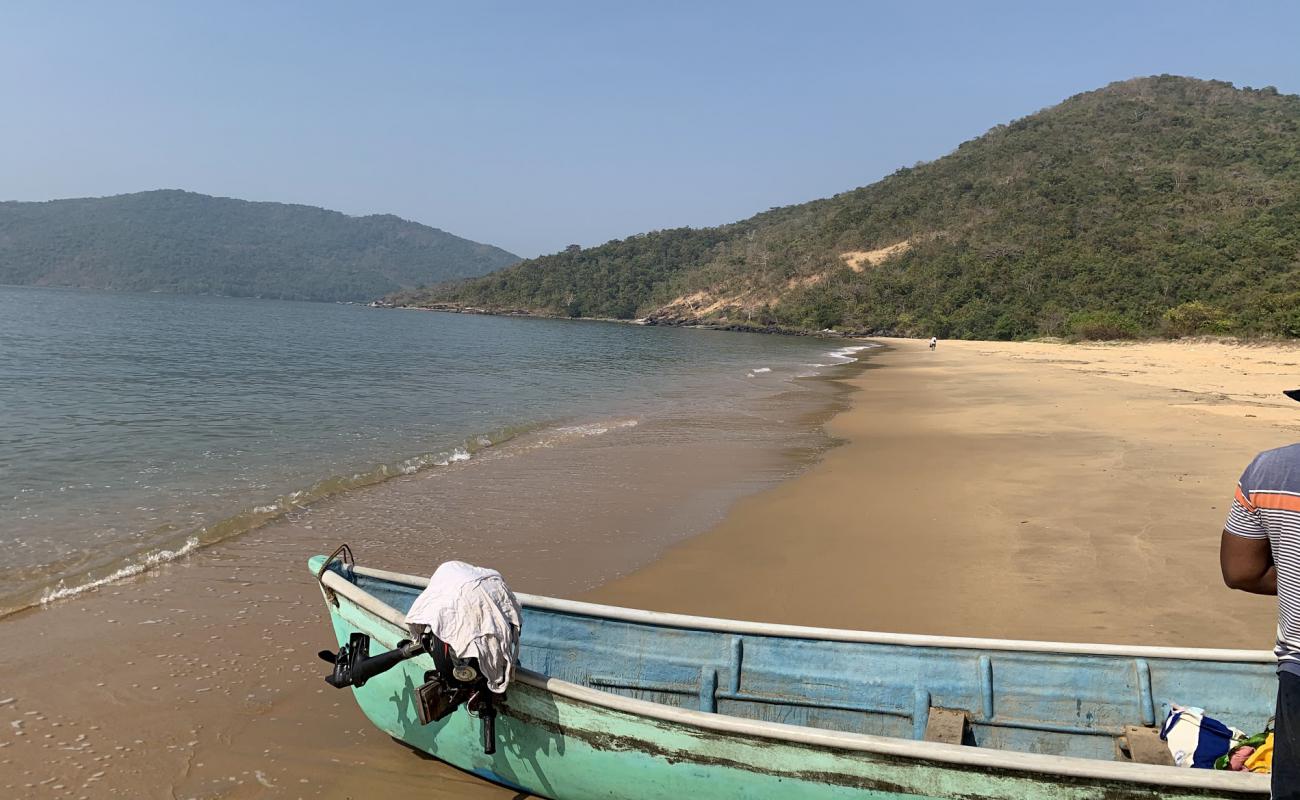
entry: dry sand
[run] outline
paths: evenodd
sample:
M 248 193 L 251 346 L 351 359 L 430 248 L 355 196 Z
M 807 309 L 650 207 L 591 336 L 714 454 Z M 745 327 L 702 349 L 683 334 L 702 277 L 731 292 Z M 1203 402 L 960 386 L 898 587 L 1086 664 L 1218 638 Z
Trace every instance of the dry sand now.
M 1218 576 L 1217 544 L 1235 481 L 1255 452 L 1300 439 L 1300 407 L 1279 393 L 1300 384 L 1300 348 L 1164 342 L 1121 345 L 943 342 L 935 352 L 913 340 L 885 340 L 891 349 L 871 357 L 870 368 L 851 380 L 858 389 L 852 409 L 834 418 L 828 429 L 846 442 L 805 475 L 738 503 L 725 521 L 707 534 L 676 547 L 657 563 L 588 594 L 591 600 L 679 612 L 857 629 L 1075 641 L 1268 648 L 1274 625 L 1274 601 L 1227 590 Z
M 1255 451 L 1299 439 L 1300 408 L 1276 393 L 1300 383 L 1300 349 L 1199 344 L 1080 346 L 943 342 L 933 354 L 920 342 L 893 341 L 850 381 L 858 390 L 851 409 L 830 421 L 830 431 L 845 441 L 802 476 L 742 500 L 714 530 L 672 548 L 656 563 L 589 593 L 592 599 L 650 608 L 779 622 L 952 634 L 1261 648 L 1270 645 L 1274 602 L 1223 589 L 1215 566 L 1218 534 L 1235 479 Z M 404 553 L 388 553 L 366 501 L 394 508 L 396 484 L 312 513 L 290 525 L 264 530 L 151 574 L 0 622 L 9 644 L 0 651 L 0 790 L 19 797 L 364 797 L 378 794 L 506 798 L 514 795 L 400 748 L 366 722 L 348 696 L 323 686 L 314 652 L 329 636 L 318 593 L 302 567 L 306 554 L 328 549 L 344 532 L 384 566 L 401 567 Z M 611 524 L 583 535 L 535 516 L 531 530 L 474 540 L 456 555 L 500 567 L 523 591 L 568 592 L 586 571 L 607 569 L 620 527 L 627 561 L 650 558 L 628 510 L 584 506 Z M 685 507 L 631 510 L 663 516 L 694 512 Z M 416 505 L 405 518 L 430 517 Z

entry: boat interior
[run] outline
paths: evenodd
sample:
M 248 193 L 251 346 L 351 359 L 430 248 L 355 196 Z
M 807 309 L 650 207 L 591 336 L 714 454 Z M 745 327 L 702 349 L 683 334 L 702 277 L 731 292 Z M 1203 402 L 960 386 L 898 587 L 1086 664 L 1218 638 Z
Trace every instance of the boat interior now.
M 1156 732 L 1173 704 L 1204 708 L 1208 714 L 1249 734 L 1263 730 L 1272 712 L 1276 683 L 1271 654 L 1265 652 L 1039 643 L 835 631 L 676 616 L 520 595 L 525 619 L 521 643 L 521 665 L 537 673 L 604 692 L 680 708 L 806 727 L 905 739 L 938 741 L 1002 750 L 1106 760 L 1159 763 L 1167 749 Z M 404 613 L 423 587 L 417 581 L 381 571 L 331 566 L 380 601 Z

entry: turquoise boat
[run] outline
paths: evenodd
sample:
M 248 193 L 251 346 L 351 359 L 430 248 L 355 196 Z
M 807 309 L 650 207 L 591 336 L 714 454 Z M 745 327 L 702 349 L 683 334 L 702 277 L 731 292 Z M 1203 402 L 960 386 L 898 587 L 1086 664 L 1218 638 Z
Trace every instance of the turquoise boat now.
M 482 722 L 462 707 L 437 722 L 420 724 L 415 696 L 433 662 L 426 654 L 410 658 L 354 689 L 355 700 L 372 723 L 402 743 L 497 784 L 553 800 L 765 798 L 1003 798 L 1016 800 L 1268 797 L 1269 776 L 1139 763 L 1171 703 L 1200 706 L 1243 731 L 1262 730 L 1270 717 L 1277 688 L 1271 652 L 1034 642 L 861 632 L 732 621 L 635 610 L 519 594 L 524 613 L 520 668 L 496 712 L 490 746 L 484 747 Z M 364 632 L 378 647 L 395 648 L 409 636 L 402 618 L 428 580 L 316 557 L 308 565 L 319 577 L 339 645 Z

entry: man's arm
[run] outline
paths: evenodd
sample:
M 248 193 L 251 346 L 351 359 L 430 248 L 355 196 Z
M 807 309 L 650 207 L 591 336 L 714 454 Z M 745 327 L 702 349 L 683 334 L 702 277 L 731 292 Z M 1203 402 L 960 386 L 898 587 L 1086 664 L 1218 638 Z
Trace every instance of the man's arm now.
M 1230 588 L 1256 594 L 1277 595 L 1276 573 L 1268 538 L 1249 538 L 1231 533 L 1226 530 L 1222 532 L 1220 556 L 1221 568 L 1225 584 Z

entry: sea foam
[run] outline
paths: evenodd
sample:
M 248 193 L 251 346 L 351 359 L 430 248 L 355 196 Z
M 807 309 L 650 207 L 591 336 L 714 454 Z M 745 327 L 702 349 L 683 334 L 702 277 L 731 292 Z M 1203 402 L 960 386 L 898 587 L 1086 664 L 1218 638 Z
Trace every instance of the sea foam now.
M 638 426 L 638 420 L 631 419 L 627 420 L 606 421 L 577 425 L 556 427 L 555 432 L 566 438 L 576 438 L 602 435 L 616 429 L 628 428 Z
M 73 586 L 60 585 L 56 587 L 47 588 L 40 601 L 42 605 L 58 600 L 72 597 L 120 580 L 137 575 L 155 566 L 181 558 L 197 549 L 200 545 L 197 537 L 191 537 L 180 547 L 174 550 L 160 550 L 148 554 L 138 561 L 127 565 L 106 576 Z
M 850 363 L 857 360 L 855 356 L 858 352 L 872 348 L 878 345 L 859 345 L 847 346 L 831 351 L 825 355 L 838 360 L 838 364 Z

